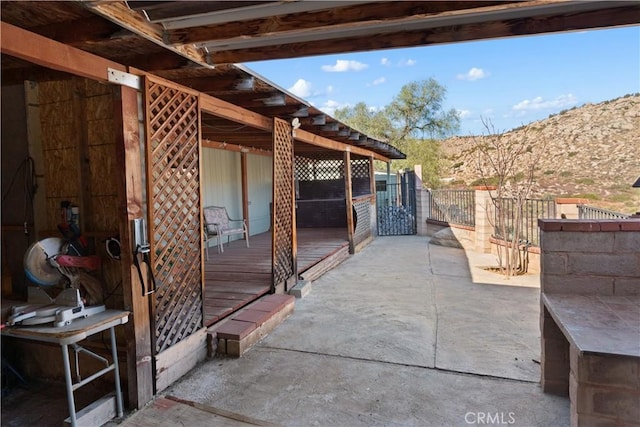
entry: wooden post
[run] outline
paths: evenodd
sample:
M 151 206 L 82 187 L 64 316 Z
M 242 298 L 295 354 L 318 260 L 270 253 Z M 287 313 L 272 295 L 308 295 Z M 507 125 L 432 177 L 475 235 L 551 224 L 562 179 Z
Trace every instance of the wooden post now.
M 351 160 L 350 151 L 345 151 L 343 156 L 345 188 L 345 196 L 347 220 L 347 226 L 350 255 L 355 253 L 354 236 L 355 231 L 354 228 L 353 207 L 352 198 L 352 190 L 351 167 Z
M 374 160 L 374 156 L 369 156 L 369 166 L 370 188 L 371 196 L 370 223 L 370 228 L 372 236 L 377 236 L 377 220 L 378 222 L 377 214 L 378 216 L 377 207 L 377 196 L 375 175 Z
M 295 179 L 296 181 L 294 140 L 292 138 L 291 143 L 291 165 L 292 163 L 291 171 L 292 173 L 290 178 L 292 185 L 291 197 L 292 199 L 291 207 L 292 237 L 291 245 L 292 249 L 292 265 L 293 275 L 292 284 L 286 289 L 288 291 L 297 284 L 298 273 L 297 252 L 297 223 L 296 210 L 297 204 Z
M 129 398 L 128 406 L 140 409 L 153 398 L 154 373 L 152 363 L 153 359 L 148 298 L 142 296 L 141 287 L 136 268 L 133 263 L 131 219 L 144 217 L 143 204 L 143 175 L 142 155 L 140 145 L 140 125 L 138 119 L 139 104 L 137 91 L 127 87 L 114 87 L 114 115 L 118 169 L 121 173 L 118 187 L 119 197 L 119 227 L 121 247 L 122 278 L 125 309 L 131 312 L 129 321 L 126 325 L 128 394 Z
M 241 152 L 241 169 L 242 203 L 242 218 L 246 220 L 247 230 L 247 234 L 250 235 L 249 207 L 248 192 L 247 162 L 247 152 Z
M 375 171 L 374 166 L 374 160 L 373 156 L 369 156 L 368 161 L 369 159 L 369 167 L 370 189 L 370 193 L 374 196 L 374 200 L 375 200 L 376 192 Z

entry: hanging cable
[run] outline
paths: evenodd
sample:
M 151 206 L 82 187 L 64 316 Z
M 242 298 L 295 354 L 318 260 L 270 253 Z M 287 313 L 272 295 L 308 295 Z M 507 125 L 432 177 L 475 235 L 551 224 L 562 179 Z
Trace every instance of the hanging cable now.
M 17 180 L 21 173 L 23 174 L 24 203 L 23 218 L 24 233 L 29 244 L 29 224 L 33 223 L 33 201 L 37 188 L 37 179 L 33 157 L 27 156 L 18 166 L 12 177 L 9 185 L 2 197 L 2 204 L 6 201 L 12 190 Z

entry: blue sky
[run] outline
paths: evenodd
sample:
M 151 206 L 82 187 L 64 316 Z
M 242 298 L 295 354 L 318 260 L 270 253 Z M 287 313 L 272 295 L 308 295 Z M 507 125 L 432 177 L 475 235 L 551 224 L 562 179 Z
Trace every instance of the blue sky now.
M 405 83 L 433 78 L 447 89 L 446 107 L 458 110 L 461 117 L 460 135 L 485 134 L 480 118 L 490 119 L 496 131 L 504 131 L 545 118 L 560 111 L 588 103 L 597 103 L 640 91 L 640 26 L 523 37 L 432 46 L 247 63 L 246 66 L 281 87 L 290 91 L 331 115 L 336 108 L 363 102 L 375 109 L 389 104 Z

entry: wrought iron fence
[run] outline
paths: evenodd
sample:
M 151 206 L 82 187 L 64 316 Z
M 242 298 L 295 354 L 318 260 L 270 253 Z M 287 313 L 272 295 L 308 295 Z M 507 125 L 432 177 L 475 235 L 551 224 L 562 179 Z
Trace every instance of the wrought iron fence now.
M 430 206 L 429 219 L 454 224 L 471 226 L 475 226 L 475 190 L 432 190 L 430 193 Z
M 625 214 L 611 211 L 603 209 L 580 204 L 578 207 L 578 219 L 625 219 L 630 217 L 630 215 Z
M 416 214 L 416 191 L 414 185 L 401 184 L 387 184 L 385 191 L 378 191 L 376 196 L 377 212 L 377 227 L 379 236 L 409 235 L 413 235 L 417 233 Z
M 520 228 L 518 240 L 528 243 L 531 246 L 539 246 L 539 236 L 538 219 L 551 218 L 556 218 L 556 205 L 554 200 L 548 199 L 526 199 L 523 204 L 519 206 L 515 199 L 507 198 L 494 199 L 495 205 L 494 236 L 499 239 L 511 241 L 514 236 L 513 234 L 516 228 L 516 221 L 519 216 Z M 506 235 L 502 235 L 502 229 L 506 230 Z

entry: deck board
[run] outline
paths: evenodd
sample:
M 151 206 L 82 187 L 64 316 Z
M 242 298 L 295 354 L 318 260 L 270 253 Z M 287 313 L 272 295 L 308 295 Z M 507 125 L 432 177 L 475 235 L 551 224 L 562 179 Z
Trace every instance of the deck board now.
M 212 245 L 209 249 L 209 261 L 205 260 L 205 296 L 204 300 L 205 326 L 209 326 L 271 291 L 271 233 L 267 232 L 250 237 L 250 245 L 248 249 L 242 239 L 224 245 L 224 252 L 219 254 L 216 247 Z M 346 229 L 334 228 L 298 228 L 297 233 L 297 255 L 299 274 L 300 274 L 327 258 L 348 244 Z

